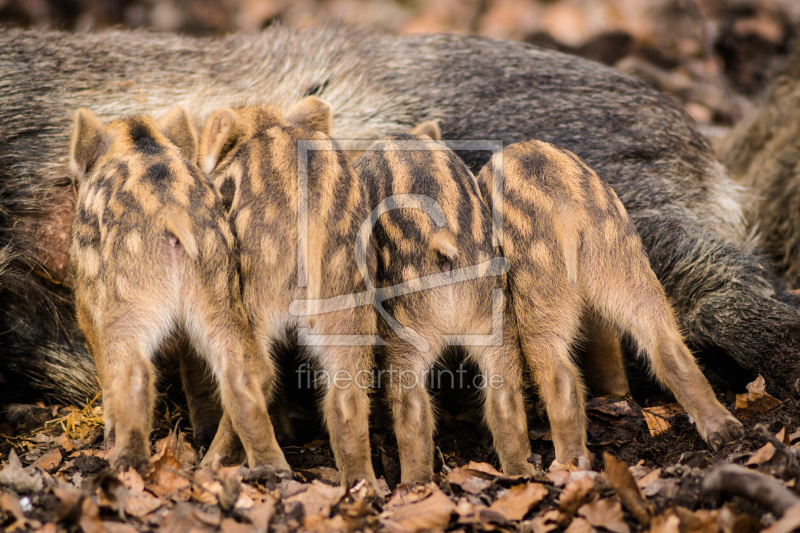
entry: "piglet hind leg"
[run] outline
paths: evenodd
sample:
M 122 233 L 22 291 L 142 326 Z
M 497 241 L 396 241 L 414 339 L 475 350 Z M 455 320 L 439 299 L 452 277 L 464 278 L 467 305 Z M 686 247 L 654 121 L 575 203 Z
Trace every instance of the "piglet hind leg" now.
M 591 469 L 591 457 L 586 444 L 585 394 L 579 371 L 571 357 L 570 350 L 578 336 L 582 311 L 579 298 L 573 289 L 562 282 L 554 282 L 538 271 L 523 267 L 512 271 L 510 283 L 514 313 L 519 333 L 519 344 L 543 403 L 549 420 L 556 457 L 550 469 L 574 468 Z
M 371 375 L 372 363 L 371 348 L 367 346 L 325 346 L 316 348 L 316 357 L 324 373 L 321 407 L 329 435 L 337 466 L 340 472 L 342 485 L 350 486 L 362 479 L 376 487 L 377 482 L 371 460 L 369 436 L 369 424 Z M 325 321 L 321 320 L 322 330 L 325 330 Z
M 394 335 L 390 335 L 380 375 L 382 387 L 385 391 L 392 415 L 394 428 L 399 450 L 402 483 L 410 485 L 429 483 L 433 475 L 434 447 L 433 437 L 435 426 L 434 414 L 429 393 L 427 389 L 428 373 L 433 364 L 433 352 L 423 352 L 399 339 Z
M 523 351 L 530 366 L 550 423 L 553 442 L 555 449 L 555 459 L 550 468 L 554 470 L 569 468 L 590 469 L 592 460 L 586 444 L 586 418 L 584 406 L 584 389 L 577 366 L 570 359 L 569 344 L 556 337 L 531 336 L 522 338 Z
M 245 452 L 243 447 L 241 441 L 235 431 L 230 416 L 225 412 L 220 421 L 218 428 L 210 445 L 201 462 L 201 466 L 205 467 L 213 465 L 216 460 L 223 464 L 240 464 L 246 460 Z
M 635 248 L 622 257 L 612 257 L 606 267 L 588 269 L 594 272 L 605 272 L 605 279 L 599 279 L 589 276 L 588 283 L 591 305 L 604 315 L 605 319 L 629 334 L 646 357 L 657 380 L 668 388 L 695 421 L 699 434 L 714 451 L 744 434 L 741 423 L 733 417 L 717 399 L 712 389 L 680 335 L 674 316 L 661 287 L 638 244 L 638 240 L 630 239 L 628 245 Z
M 526 418 L 522 382 L 522 361 L 516 333 L 516 324 L 511 314 L 506 312 L 501 345 L 473 346 L 469 348 L 470 357 L 476 361 L 483 377 L 484 408 L 484 418 L 493 436 L 494 446 L 505 475 L 517 475 L 538 474 L 534 465 L 529 462 L 531 451 Z
M 218 434 L 230 427 L 240 437 L 250 467 L 268 465 L 278 470 L 291 470 L 276 440 L 272 424 L 268 415 L 266 399 L 262 387 L 269 389 L 277 376 L 271 361 L 264 358 L 259 353 L 240 304 L 233 308 L 227 304 L 232 300 L 195 294 L 187 301 L 196 303 L 194 307 L 187 309 L 187 328 L 193 343 L 212 369 L 219 385 L 220 398 L 225 415 L 230 417 L 230 426 L 221 424 L 217 435 L 225 441 L 214 440 L 207 456 L 208 460 L 214 460 L 211 452 L 220 453 L 219 445 L 223 442 L 233 443 L 234 436 Z
M 114 454 L 111 465 L 116 469 L 122 471 L 132 468 L 145 475 L 150 469 L 149 456 L 149 437 L 151 428 L 155 394 L 154 385 L 154 367 L 151 361 L 151 355 L 139 338 L 127 335 L 119 329 L 107 330 L 99 349 L 109 354 L 102 381 L 103 390 L 110 392 L 104 402 L 113 414 Z

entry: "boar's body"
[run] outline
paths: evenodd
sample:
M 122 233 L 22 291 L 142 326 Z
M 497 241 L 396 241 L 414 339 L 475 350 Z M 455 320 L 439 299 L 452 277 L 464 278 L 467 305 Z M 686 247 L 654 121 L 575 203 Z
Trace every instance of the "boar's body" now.
M 725 351 L 750 373 L 763 372 L 771 390 L 783 397 L 798 378 L 794 363 L 800 354 L 800 313 L 780 300 L 789 298 L 771 270 L 748 250 L 737 192 L 705 140 L 674 101 L 633 78 L 593 62 L 527 45 L 456 35 L 385 36 L 332 27 L 298 31 L 276 27 L 257 35 L 204 39 L 125 31 L 82 34 L 7 31 L 0 35 L 0 241 L 1 263 L 0 372 L 15 382 L 18 372 L 37 382 L 40 390 L 63 399 L 85 399 L 95 387 L 87 357 L 76 331 L 69 304 L 65 274 L 69 223 L 74 201 L 66 160 L 70 114 L 78 106 L 92 107 L 104 120 L 124 113 L 162 113 L 175 104 L 188 107 L 200 121 L 216 108 L 249 102 L 285 105 L 306 94 L 316 94 L 334 107 L 333 138 L 371 140 L 389 131 L 406 130 L 424 120 L 439 120 L 444 139 L 500 139 L 508 143 L 533 138 L 551 142 L 577 154 L 614 188 L 637 227 L 657 276 L 664 285 L 691 347 Z M 474 169 L 489 159 L 489 151 L 461 154 Z
M 793 51 L 782 71 L 777 74 L 763 94 L 758 106 L 742 119 L 719 146 L 720 158 L 737 181 L 751 188 L 754 194 L 748 203 L 748 221 L 759 230 L 762 247 L 775 256 L 778 268 L 787 284 L 794 289 L 800 288 L 800 40 L 796 40 Z

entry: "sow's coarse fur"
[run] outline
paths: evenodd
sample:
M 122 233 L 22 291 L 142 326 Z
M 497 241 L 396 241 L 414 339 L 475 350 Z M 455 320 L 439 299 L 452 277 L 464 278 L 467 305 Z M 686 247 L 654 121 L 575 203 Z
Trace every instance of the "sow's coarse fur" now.
M 757 107 L 736 125 L 720 146 L 720 157 L 735 178 L 752 189 L 752 196 L 748 204 L 748 220 L 758 229 L 763 247 L 774 256 L 785 281 L 792 289 L 800 289 L 800 38 L 795 43 L 793 52 L 782 70 L 769 85 Z
M 715 450 L 742 433 L 741 424 L 720 404 L 681 337 L 663 290 L 650 267 L 637 234 L 615 193 L 573 154 L 537 140 L 514 144 L 493 157 L 476 178 L 451 150 L 427 137 L 396 133 L 373 144 L 355 164 L 360 176 L 366 181 L 375 223 L 376 286 L 394 296 L 384 302 L 389 319 L 381 323 L 381 336 L 387 343 L 379 362 L 393 415 L 400 456 L 402 482 L 427 482 L 433 474 L 433 416 L 426 377 L 446 346 L 446 334 L 463 346 L 486 380 L 484 414 L 505 474 L 510 475 L 532 471 L 521 387 L 523 357 L 540 393 L 550 421 L 556 453 L 553 468 L 590 467 L 591 458 L 587 448 L 583 381 L 571 354 L 588 322 L 594 322 L 589 334 L 625 332 L 637 343 L 657 378 L 670 389 L 698 423 L 698 432 Z M 605 379 L 607 385 L 625 381 L 619 350 L 588 350 L 592 366 L 617 379 Z M 491 206 L 497 206 L 502 218 L 498 239 L 503 252 L 493 244 Z M 502 255 L 510 262 L 507 276 L 487 266 Z M 507 290 L 508 305 L 493 301 L 492 289 Z M 419 197 L 435 202 L 434 207 L 423 204 Z M 461 277 L 472 268 L 476 276 Z M 405 285 L 417 290 L 405 294 Z M 474 335 L 484 334 L 476 344 Z
M 258 355 L 242 302 L 237 267 L 237 246 L 220 196 L 195 164 L 197 137 L 185 109 L 175 109 L 157 125 L 151 118 L 141 115 L 104 124 L 89 110 L 76 111 L 69 159 L 77 180 L 78 198 L 70 251 L 78 320 L 96 364 L 103 391 L 107 447 L 115 446 L 113 465 L 123 470 L 131 466 L 143 473 L 150 469 L 148 444 L 155 398 L 153 360 L 160 347 L 176 336 L 183 335 L 207 363 L 219 385 L 221 403 L 242 440 L 251 467 L 264 464 L 283 469 L 289 468 L 277 443 L 267 411 L 262 384 L 274 378 L 275 370 Z M 182 151 L 169 140 L 181 145 Z
M 0 228 L 1 372 L 9 383 L 34 384 L 45 394 L 72 402 L 92 397 L 96 389 L 90 362 L 71 316 L 66 251 L 75 197 L 65 160 L 70 114 L 79 106 L 91 107 L 105 120 L 124 113 L 162 114 L 173 105 L 183 105 L 201 120 L 217 108 L 235 106 L 245 101 L 285 105 L 313 93 L 331 103 L 335 111 L 333 138 L 373 140 L 391 131 L 405 131 L 424 120 L 440 120 L 444 139 L 544 140 L 573 151 L 613 187 L 637 228 L 654 269 L 676 311 L 679 323 L 691 347 L 730 355 L 751 375 L 763 372 L 772 393 L 784 398 L 794 387 L 800 350 L 800 316 L 769 264 L 753 253 L 745 233 L 737 190 L 686 113 L 671 99 L 628 75 L 586 60 L 522 44 L 459 35 L 414 35 L 397 37 L 329 27 L 299 31 L 274 26 L 259 34 L 205 39 L 127 31 L 80 34 L 7 30 L 0 35 Z M 473 169 L 489 160 L 489 152 L 461 153 Z M 731 366 L 727 359 L 711 360 L 721 371 Z
M 331 107 L 316 97 L 306 97 L 290 107 L 285 117 L 277 107 L 261 106 L 217 110 L 206 122 L 200 144 L 200 162 L 223 197 L 239 245 L 243 303 L 261 355 L 266 360 L 297 333 L 300 347 L 322 373 L 322 409 L 342 483 L 348 486 L 363 478 L 375 485 L 368 434 L 370 380 L 362 381 L 372 369 L 372 348 L 368 343 L 346 342 L 349 335 L 367 335 L 373 338 L 376 330 L 374 313 L 368 305 L 344 307 L 315 315 L 313 302 L 305 319 L 289 310 L 294 299 L 322 300 L 362 293 L 366 286 L 353 254 L 359 228 L 368 215 L 366 191 L 348 156 L 326 134 L 330 128 Z M 225 416 L 221 427 L 228 434 L 213 442 L 207 456 L 230 456 L 233 433 Z M 313 142 L 305 155 L 299 141 Z M 299 204 L 299 196 L 305 197 L 305 208 Z M 306 224 L 299 222 L 298 216 L 305 217 Z

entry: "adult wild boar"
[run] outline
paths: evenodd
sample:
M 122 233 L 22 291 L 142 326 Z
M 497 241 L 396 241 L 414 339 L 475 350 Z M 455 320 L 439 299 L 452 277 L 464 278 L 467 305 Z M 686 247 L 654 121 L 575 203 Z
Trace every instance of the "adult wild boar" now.
M 390 36 L 337 27 L 296 30 L 273 26 L 260 34 L 197 38 L 129 31 L 82 34 L 9 30 L 0 35 L 0 289 L 0 371 L 8 382 L 28 387 L 31 380 L 42 392 L 68 401 L 93 396 L 96 386 L 91 365 L 73 320 L 66 256 L 75 195 L 66 160 L 71 115 L 80 105 L 93 109 L 103 121 L 127 113 L 161 114 L 174 105 L 187 107 L 200 124 L 214 109 L 253 102 L 286 105 L 305 95 L 315 95 L 329 102 L 334 110 L 332 137 L 370 140 L 390 131 L 406 130 L 424 120 L 439 120 L 444 139 L 544 140 L 574 152 L 612 186 L 637 228 L 653 268 L 674 307 L 690 348 L 729 355 L 750 374 L 763 373 L 773 394 L 787 397 L 800 377 L 800 314 L 770 265 L 754 252 L 746 236 L 737 190 L 688 115 L 673 100 L 632 77 L 593 62 L 527 45 L 459 35 Z M 488 150 L 460 154 L 475 170 L 490 158 Z

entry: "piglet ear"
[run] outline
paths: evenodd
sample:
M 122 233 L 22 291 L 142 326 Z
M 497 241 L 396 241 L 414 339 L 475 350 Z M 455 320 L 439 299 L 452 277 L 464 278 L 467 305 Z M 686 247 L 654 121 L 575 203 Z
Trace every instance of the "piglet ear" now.
M 433 140 L 437 141 L 441 140 L 441 130 L 437 121 L 426 121 L 419 124 L 412 129 L 410 133 L 414 135 L 425 135 L 429 137 Z
M 182 107 L 178 106 L 172 108 L 162 117 L 156 121 L 159 129 L 172 143 L 178 147 L 184 157 L 193 163 L 197 163 L 198 142 L 196 130 L 186 109 Z
M 73 173 L 79 182 L 83 179 L 107 148 L 104 125 L 96 115 L 86 108 L 80 108 L 75 112 L 70 146 L 70 166 Z
M 287 113 L 286 118 L 288 122 L 304 129 L 330 134 L 332 122 L 332 110 L 330 105 L 324 101 L 314 96 L 308 96 L 298 101 L 292 105 Z
M 206 173 L 210 174 L 220 161 L 233 146 L 235 141 L 236 121 L 236 114 L 230 109 L 225 108 L 217 110 L 206 120 L 200 142 L 200 152 L 199 156 L 201 169 Z

